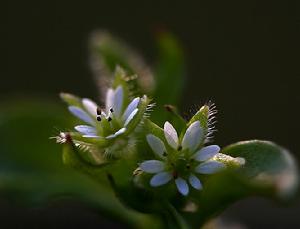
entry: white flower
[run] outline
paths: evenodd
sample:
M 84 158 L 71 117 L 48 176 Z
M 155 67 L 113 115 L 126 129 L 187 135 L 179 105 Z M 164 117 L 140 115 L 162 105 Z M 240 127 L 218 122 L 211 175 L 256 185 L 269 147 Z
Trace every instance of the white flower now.
M 75 126 L 75 130 L 79 132 L 83 137 L 88 138 L 98 138 L 113 139 L 119 136 L 124 134 L 128 130 L 128 126 L 132 121 L 139 111 L 138 105 L 139 105 L 141 98 L 137 97 L 130 102 L 127 107 L 124 107 L 128 104 L 124 104 L 125 99 L 124 96 L 124 90 L 122 86 L 118 86 L 115 90 L 111 88 L 108 89 L 106 96 L 105 109 L 101 110 L 97 104 L 91 100 L 86 98 L 82 99 L 82 107 L 74 106 L 69 106 L 69 110 L 72 114 L 86 123 L 88 125 L 79 125 Z
M 219 171 L 225 167 L 223 163 L 213 160 L 213 157 L 219 153 L 220 147 L 216 145 L 213 145 L 202 147 L 204 139 L 204 133 L 199 121 L 194 121 L 187 129 L 182 139 L 179 139 L 177 132 L 169 122 L 164 123 L 164 133 L 165 139 L 169 146 L 166 146 L 162 140 L 156 136 L 151 134 L 147 135 L 146 139 L 153 152 L 158 156 L 159 160 L 147 160 L 140 164 L 141 170 L 147 173 L 155 174 L 150 181 L 150 185 L 154 187 L 164 185 L 173 179 L 179 192 L 185 196 L 189 194 L 189 187 L 188 183 L 194 188 L 198 190 L 202 190 L 202 183 L 196 175 L 196 173 L 203 174 L 212 174 Z

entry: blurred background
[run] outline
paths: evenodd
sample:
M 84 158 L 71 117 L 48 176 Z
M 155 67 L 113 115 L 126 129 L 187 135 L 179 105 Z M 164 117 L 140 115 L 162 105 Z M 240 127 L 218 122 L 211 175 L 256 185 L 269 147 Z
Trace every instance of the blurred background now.
M 300 109 L 299 76 L 299 32 L 300 18 L 299 3 L 295 1 L 224 1 L 56 1 L 7 1 L 5 24 L 1 44 L 4 55 L 4 66 L 1 70 L 0 97 L 2 102 L 10 98 L 31 97 L 45 98 L 59 101 L 58 92 L 65 91 L 85 97 L 98 98 L 97 89 L 90 70 L 88 46 L 89 36 L 95 29 L 105 29 L 124 40 L 142 54 L 150 65 L 154 63 L 157 49 L 155 43 L 156 32 L 162 29 L 172 32 L 180 41 L 185 51 L 187 67 L 187 78 L 181 110 L 186 112 L 194 105 L 211 100 L 215 102 L 219 111 L 215 142 L 222 146 L 241 140 L 252 139 L 265 139 L 274 141 L 290 150 L 299 162 L 300 156 L 299 125 Z M 44 227 L 54 228 L 58 225 L 79 228 L 100 228 L 121 227 L 99 216 L 88 207 L 73 201 L 58 201 L 37 209 L 13 206 L 6 199 L 0 201 L 0 222 L 6 222 L 7 228 L 37 228 Z M 279 206 L 270 201 L 257 198 L 251 198 L 240 202 L 229 208 L 223 215 L 229 222 L 238 222 L 248 228 L 295 228 L 300 227 L 299 213 L 300 209 L 299 199 L 287 206 Z

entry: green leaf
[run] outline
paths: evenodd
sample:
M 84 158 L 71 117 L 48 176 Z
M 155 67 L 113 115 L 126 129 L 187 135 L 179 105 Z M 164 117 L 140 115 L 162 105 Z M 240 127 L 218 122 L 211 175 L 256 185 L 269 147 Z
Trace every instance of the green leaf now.
M 183 51 L 178 41 L 172 34 L 163 32 L 159 34 L 158 39 L 158 45 L 159 51 L 158 56 L 157 63 L 154 69 L 155 84 L 154 99 L 157 104 L 158 108 L 153 112 L 153 119 L 161 125 L 166 119 L 171 117 L 163 108 L 164 104 L 180 105 L 183 92 L 185 72 L 185 65 Z
M 245 158 L 246 162 L 241 172 L 246 178 L 250 178 L 253 185 L 265 186 L 270 188 L 273 195 L 278 198 L 287 199 L 291 198 L 295 193 L 298 186 L 298 173 L 294 159 L 288 150 L 268 141 L 252 140 L 254 141 L 246 141 L 237 143 L 224 148 L 222 152 L 230 155 L 234 157 L 241 157 Z
M 107 83 L 111 81 L 113 77 L 112 77 L 117 66 L 124 68 L 129 75 L 138 74 L 137 82 L 142 94 L 151 92 L 153 89 L 153 75 L 150 69 L 141 56 L 124 42 L 105 31 L 97 31 L 92 34 L 90 43 L 91 63 L 92 68 L 94 71 L 95 78 L 99 85 L 101 89 L 105 88 L 107 87 Z M 101 90 L 104 92 L 106 90 Z
M 77 172 L 71 168 L 63 164 L 62 160 L 61 145 L 56 144 L 54 140 L 48 138 L 59 134 L 55 128 L 64 130 L 72 127 L 73 120 L 66 110 L 51 102 L 47 101 L 11 101 L 5 104 L 2 104 L 0 112 L 0 141 L 1 146 L 0 153 L 0 195 L 18 204 L 22 203 L 31 205 L 41 204 L 56 197 L 67 196 L 75 198 L 98 210 L 101 214 L 119 221 L 133 228 L 149 228 L 152 223 L 158 221 L 152 216 L 139 213 L 130 209 L 125 208 L 115 197 L 104 175 L 95 180 L 83 174 Z
M 298 174 L 294 159 L 290 153 L 285 149 L 271 142 L 254 140 L 250 141 L 239 142 L 226 147 L 221 152 L 234 157 L 241 157 L 245 159 L 245 165 L 237 169 L 229 169 L 221 173 L 216 174 L 209 177 L 205 177 L 201 178 L 204 188 L 201 192 L 191 191 L 192 201 L 196 206 L 192 213 L 183 213 L 187 219 L 194 227 L 198 227 L 206 222 L 213 217 L 217 215 L 230 205 L 239 200 L 251 196 L 261 196 L 283 201 L 289 200 L 294 197 L 298 186 Z M 183 206 L 187 209 L 189 206 Z
M 130 91 L 138 92 L 140 94 L 148 94 L 154 98 L 154 102 L 158 105 L 157 109 L 153 111 L 152 118 L 160 124 L 167 119 L 171 119 L 175 118 L 162 107 L 166 104 L 178 105 L 180 104 L 184 86 L 185 66 L 183 51 L 178 41 L 172 34 L 165 32 L 159 34 L 157 38 L 158 48 L 158 56 L 154 70 L 154 75 L 143 59 L 139 54 L 133 50 L 121 40 L 104 31 L 98 31 L 92 34 L 90 44 L 91 64 L 95 74 L 94 74 L 102 93 L 106 92 L 107 83 L 112 81 L 114 72 L 117 66 L 119 66 L 126 70 L 128 76 L 134 75 L 136 85 L 133 83 L 130 85 L 134 88 Z M 165 92 L 167 88 L 168 93 Z

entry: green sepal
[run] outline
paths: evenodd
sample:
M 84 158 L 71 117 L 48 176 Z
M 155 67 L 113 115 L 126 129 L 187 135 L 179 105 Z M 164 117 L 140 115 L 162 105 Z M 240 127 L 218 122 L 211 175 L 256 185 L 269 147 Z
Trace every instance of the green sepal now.
M 60 98 L 70 106 L 71 106 L 81 107 L 82 109 L 82 105 L 81 98 L 79 98 L 79 97 L 69 93 L 60 93 Z
M 136 81 L 137 85 L 141 90 L 142 93 L 147 93 L 153 90 L 153 76 L 151 70 L 142 57 L 134 50 L 126 44 L 121 40 L 113 36 L 109 33 L 104 31 L 98 31 L 92 34 L 92 37 L 90 45 L 90 49 L 93 61 L 92 67 L 94 68 L 95 76 L 99 84 L 101 91 L 107 86 L 106 83 L 111 81 L 114 72 L 117 66 L 119 66 L 125 70 L 130 76 L 136 74 L 139 76 Z
M 200 121 L 201 127 L 205 129 L 207 129 L 208 125 L 209 108 L 209 106 L 207 105 L 205 105 L 201 107 L 196 113 L 189 121 L 187 125 L 188 126 L 192 124 L 192 123 L 196 121 Z
M 210 109 L 208 105 L 205 105 L 201 107 L 196 113 L 188 122 L 181 132 L 180 136 L 178 137 L 181 139 L 183 138 L 187 128 L 193 123 L 197 121 L 201 122 L 200 123 L 200 125 L 203 131 L 202 140 L 202 144 L 205 139 L 206 135 L 207 136 L 209 124 L 209 109 Z
M 69 137 L 68 135 L 66 143 L 63 144 L 63 160 L 64 164 L 68 165 L 80 171 L 82 171 L 89 174 L 94 176 L 100 173 L 102 173 L 102 168 L 110 164 L 104 157 L 103 154 L 101 156 L 101 152 L 96 153 L 98 154 L 92 152 L 91 148 L 83 150 L 82 148 L 76 146 L 73 141 L 70 135 Z M 91 153 L 89 154 L 84 151 L 88 151 Z
M 220 162 L 226 165 L 227 168 L 238 168 L 244 165 L 245 163 L 245 159 L 241 157 L 238 157 L 236 158 L 225 154 L 219 153 L 215 156 L 214 156 L 212 160 Z
M 144 118 L 147 114 L 148 111 L 147 110 L 149 103 L 150 105 L 151 100 L 145 95 L 142 97 L 141 98 L 139 104 L 137 108 L 138 108 L 138 112 L 137 113 L 127 126 L 127 133 L 131 133 L 138 125 L 142 123 Z
M 88 138 L 84 137 L 78 132 L 68 132 L 72 138 L 72 140 L 76 143 L 81 144 L 83 143 L 92 144 L 100 148 L 104 148 L 110 146 L 112 142 L 112 140 L 104 138 L 105 137 L 93 138 Z

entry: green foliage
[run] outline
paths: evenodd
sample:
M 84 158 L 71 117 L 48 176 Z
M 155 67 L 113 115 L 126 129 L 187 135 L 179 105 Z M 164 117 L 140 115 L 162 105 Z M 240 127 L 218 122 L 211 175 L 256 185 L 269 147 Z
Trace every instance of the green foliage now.
M 185 67 L 183 51 L 180 44 L 174 36 L 165 32 L 157 34 L 158 55 L 156 64 L 152 69 L 148 67 L 141 56 L 131 48 L 124 44 L 124 42 L 112 36 L 111 34 L 102 31 L 94 34 L 91 40 L 91 54 L 93 58 L 92 66 L 95 71 L 95 76 L 98 83 L 102 89 L 107 88 L 107 82 L 111 82 L 113 80 L 111 76 L 117 66 L 120 66 L 127 71 L 128 75 L 132 75 L 137 74 L 137 87 L 134 88 L 142 93 L 140 94 L 146 93 L 153 97 L 154 100 L 157 105 L 157 109 L 152 112 L 152 119 L 161 124 L 167 119 L 169 120 L 173 120 L 173 116 L 164 110 L 164 104 L 180 105 L 184 85 Z
M 176 107 L 169 105 L 163 108 L 167 104 L 179 105 L 184 81 L 184 66 L 183 53 L 177 41 L 172 35 L 165 33 L 159 35 L 158 43 L 159 49 L 158 61 L 153 71 L 148 68 L 141 57 L 119 40 L 104 32 L 94 35 L 91 43 L 92 63 L 95 71 L 100 69 L 101 77 L 96 76 L 102 90 L 107 86 L 104 82 L 109 82 L 113 90 L 121 85 L 124 90 L 122 113 L 135 95 L 139 97 L 139 102 L 136 106 L 137 111 L 131 120 L 126 125 L 123 116 L 115 118 L 113 112 L 104 115 L 105 119 L 102 123 L 92 116 L 96 130 L 110 129 L 113 125 L 126 129 L 122 134 L 113 136 L 104 134 L 95 138 L 88 138 L 73 130 L 74 125 L 78 123 L 67 114 L 65 109 L 49 101 L 10 101 L 6 104 L 2 104 L 0 112 L 0 136 L 1 142 L 0 165 L 0 195 L 9 198 L 13 201 L 31 204 L 40 204 L 58 196 L 71 196 L 84 202 L 97 210 L 102 214 L 122 222 L 126 225 L 133 228 L 198 228 L 236 201 L 249 196 L 258 195 L 282 201 L 287 201 L 293 198 L 298 186 L 298 172 L 293 158 L 287 150 L 271 142 L 256 140 L 236 143 L 224 148 L 217 155 L 210 159 L 223 163 L 228 168 L 216 174 L 199 174 L 204 190 L 191 189 L 189 196 L 183 196 L 178 193 L 174 181 L 159 187 L 150 187 L 149 182 L 150 176 L 142 171 L 139 164 L 145 160 L 154 159 L 153 153 L 146 141 L 146 135 L 151 134 L 159 138 L 167 147 L 171 147 L 166 139 L 164 130 L 160 127 L 164 121 L 171 120 L 180 135 L 178 141 L 182 141 L 184 133 L 192 123 L 199 121 L 205 138 L 211 133 L 213 108 L 205 104 L 189 121 L 185 121 L 179 114 Z M 62 92 L 61 97 L 66 103 L 92 115 L 94 106 L 91 113 L 80 97 Z M 150 93 L 157 106 L 149 119 L 151 100 L 142 93 Z M 118 148 L 122 148 L 122 153 L 117 155 L 109 154 Z M 56 137 L 62 145 L 55 144 L 51 136 Z M 171 152 L 182 151 L 175 147 Z M 172 174 L 174 180 L 177 175 Z
M 285 149 L 271 142 L 265 141 L 254 140 L 252 141 L 239 142 L 226 147 L 221 152 L 234 157 L 244 157 L 246 162 L 241 168 L 227 171 L 209 178 L 206 181 L 205 187 L 201 193 L 193 193 L 194 202 L 199 204 L 199 208 L 191 214 L 185 214 L 193 225 L 198 225 L 215 216 L 231 204 L 243 198 L 250 196 L 259 196 L 270 197 L 277 200 L 284 201 L 291 200 L 298 186 L 298 175 L 296 165 L 289 152 Z
M 279 146 L 272 142 L 266 141 L 252 140 L 254 141 L 246 141 L 233 144 L 223 149 L 223 152 L 227 154 L 235 157 L 237 156 L 245 158 L 246 161 L 245 165 L 241 171 L 243 176 L 247 177 L 253 185 L 264 185 L 269 188 L 272 195 L 277 198 L 289 199 L 293 196 L 298 186 L 299 177 L 298 176 L 296 164 L 292 156 L 286 149 Z
M 156 88 L 154 92 L 154 98 L 158 105 L 157 111 L 154 111 L 154 120 L 158 119 L 157 120 L 160 124 L 163 123 L 167 117 L 169 116 L 165 115 L 161 118 L 162 112 L 158 110 L 162 109 L 164 104 L 180 105 L 184 85 L 185 69 L 185 65 L 183 55 L 183 51 L 180 45 L 176 39 L 171 34 L 167 33 L 162 33 L 158 35 L 158 47 L 159 51 L 157 63 L 155 67 L 154 74 L 155 78 Z
M 48 137 L 57 135 L 57 131 L 55 127 L 60 129 L 70 127 L 74 120 L 69 118 L 69 115 L 59 106 L 50 101 L 45 101 L 10 101 L 6 104 L 2 104 L 0 115 L 0 136 L 1 142 L 0 165 L 0 195 L 18 204 L 35 205 L 39 205 L 56 198 L 66 196 L 82 201 L 98 211 L 101 214 L 116 219 L 133 228 L 147 228 L 150 222 L 156 222 L 156 219 L 136 212 L 126 208 L 117 200 L 108 184 L 105 174 L 99 172 L 97 176 L 97 182 L 82 174 L 62 164 L 61 146 L 54 143 L 54 139 Z M 64 161 L 68 160 L 65 149 L 64 156 Z M 74 157 L 70 157 L 74 161 Z

